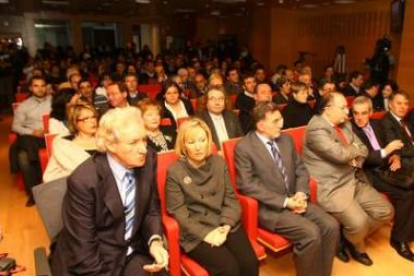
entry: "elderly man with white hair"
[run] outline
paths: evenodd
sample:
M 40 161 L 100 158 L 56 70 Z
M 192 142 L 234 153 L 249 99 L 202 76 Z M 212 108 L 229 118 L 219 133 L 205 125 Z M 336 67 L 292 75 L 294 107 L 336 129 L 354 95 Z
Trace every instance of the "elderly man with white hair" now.
M 63 212 L 63 228 L 58 238 L 51 256 L 52 271 L 54 276 L 87 275 L 113 276 L 118 275 L 168 275 L 164 269 L 168 264 L 168 252 L 163 248 L 161 218 L 159 208 L 159 202 L 156 185 L 156 153 L 147 148 L 145 127 L 142 120 L 140 111 L 134 107 L 127 107 L 122 109 L 114 109 L 107 112 L 101 119 L 97 133 L 97 148 L 99 153 L 91 157 L 78 167 L 68 178 L 68 186 L 62 208 Z

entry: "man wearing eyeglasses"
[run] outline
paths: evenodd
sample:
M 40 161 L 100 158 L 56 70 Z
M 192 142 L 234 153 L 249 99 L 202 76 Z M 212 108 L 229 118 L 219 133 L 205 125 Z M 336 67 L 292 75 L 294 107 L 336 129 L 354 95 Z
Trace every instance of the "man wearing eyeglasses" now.
M 366 252 L 365 241 L 366 237 L 372 233 L 382 225 L 390 221 L 393 216 L 393 209 L 390 203 L 372 187 L 361 168 L 364 161 L 368 154 L 367 148 L 352 131 L 352 126 L 348 120 L 349 112 L 346 99 L 343 95 L 337 92 L 332 92 L 322 99 L 320 110 L 321 114 L 313 117 L 307 126 L 304 144 L 304 161 L 310 173 L 318 181 L 317 198 L 319 205 L 338 220 L 342 226 L 343 241 L 337 255 L 343 262 L 348 262 L 349 258 L 345 250 L 345 246 L 356 261 L 368 266 L 373 264 L 371 259 Z
M 98 153 L 84 162 L 68 177 L 67 190 L 62 208 L 62 218 L 63 228 L 51 253 L 52 275 L 57 276 L 92 275 L 111 276 L 146 276 L 152 275 L 163 276 L 168 275 L 165 269 L 168 264 L 168 252 L 163 248 L 161 219 L 155 172 L 156 153 L 147 148 L 146 133 L 140 111 L 134 107 L 111 109 L 101 118 L 96 137 Z

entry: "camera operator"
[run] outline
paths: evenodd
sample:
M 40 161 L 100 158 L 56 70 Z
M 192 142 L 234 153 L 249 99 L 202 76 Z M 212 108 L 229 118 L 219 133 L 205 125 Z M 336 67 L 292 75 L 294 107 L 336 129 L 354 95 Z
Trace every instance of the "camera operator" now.
M 17 265 L 13 265 L 13 268 L 9 270 L 3 271 L 1 267 L 3 266 L 0 266 L 0 276 L 8 276 L 17 273 L 25 271 L 27 269 L 23 266 Z M 14 260 L 7 258 L 8 254 L 6 253 L 0 253 L 0 263 L 1 265 L 12 262 L 13 264 Z M 0 224 L 0 243 L 2 242 L 3 238 L 3 232 Z
M 395 63 L 394 58 L 390 51 L 392 46 L 391 40 L 386 36 L 385 36 L 377 40 L 374 54 L 371 59 L 367 59 L 367 64 L 371 71 L 371 78 L 373 81 L 382 85 L 385 84 L 388 79 L 389 72 L 391 68 Z

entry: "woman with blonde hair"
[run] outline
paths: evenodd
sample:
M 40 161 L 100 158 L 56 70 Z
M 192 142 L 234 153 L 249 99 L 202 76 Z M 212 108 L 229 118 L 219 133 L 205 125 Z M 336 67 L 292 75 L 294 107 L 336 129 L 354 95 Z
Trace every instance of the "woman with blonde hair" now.
M 69 115 L 69 126 L 70 134 L 66 136 L 59 136 L 54 139 L 52 149 L 52 153 L 43 176 L 43 180 L 46 182 L 67 176 L 80 164 L 96 152 L 96 146 L 95 135 L 98 123 L 98 114 L 94 106 L 83 102 L 70 106 Z
M 229 178 L 228 169 L 222 158 L 212 154 L 212 137 L 209 128 L 201 119 L 192 118 L 182 124 L 179 130 L 175 149 L 180 158 L 167 171 L 167 177 L 165 190 L 167 211 L 178 221 L 180 229 L 180 245 L 189 256 L 203 266 L 211 275 L 232 276 L 254 276 L 259 275 L 258 261 L 241 223 L 241 208 Z

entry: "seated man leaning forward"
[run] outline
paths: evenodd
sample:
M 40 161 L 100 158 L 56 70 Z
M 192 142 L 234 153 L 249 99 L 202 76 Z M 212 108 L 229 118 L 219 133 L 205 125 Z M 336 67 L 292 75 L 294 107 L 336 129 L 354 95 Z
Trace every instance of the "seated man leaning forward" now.
M 296 270 L 298 276 L 326 276 L 331 275 L 333 262 L 339 237 L 339 226 L 335 219 L 326 213 L 319 207 L 309 202 L 309 174 L 300 157 L 295 150 L 293 140 L 289 135 L 281 133 L 283 125 L 283 119 L 280 112 L 275 104 L 271 102 L 260 102 L 253 110 L 253 118 L 255 129 L 249 132 L 237 145 L 235 151 L 235 159 L 237 171 L 237 182 L 240 192 L 256 199 L 259 203 L 259 226 L 281 235 L 293 242 L 294 248 Z
M 52 272 L 54 276 L 85 275 L 113 276 L 118 275 L 168 275 L 164 269 L 168 263 L 168 254 L 162 243 L 162 228 L 155 174 L 156 156 L 154 151 L 147 149 L 145 128 L 139 110 L 134 107 L 127 107 L 122 109 L 113 109 L 107 112 L 101 119 L 97 133 L 97 149 L 101 152 L 86 160 L 68 177 L 68 186 L 62 207 L 63 217 L 63 228 L 58 238 L 51 256 Z
M 390 221 L 393 216 L 393 208 L 389 202 L 373 188 L 361 168 L 364 161 L 368 154 L 367 148 L 352 131 L 351 123 L 347 121 L 349 112 L 346 99 L 343 95 L 337 92 L 332 92 L 322 99 L 320 110 L 321 114 L 313 117 L 307 126 L 304 144 L 304 161 L 312 176 L 316 178 L 318 183 L 318 193 L 317 197 L 319 205 L 336 218 L 342 226 L 343 241 L 337 256 L 344 262 L 350 261 L 344 247 L 347 247 L 352 257 L 357 261 L 365 265 L 372 265 L 372 261 L 366 252 L 365 243 L 365 238 L 375 231 L 382 225 Z

